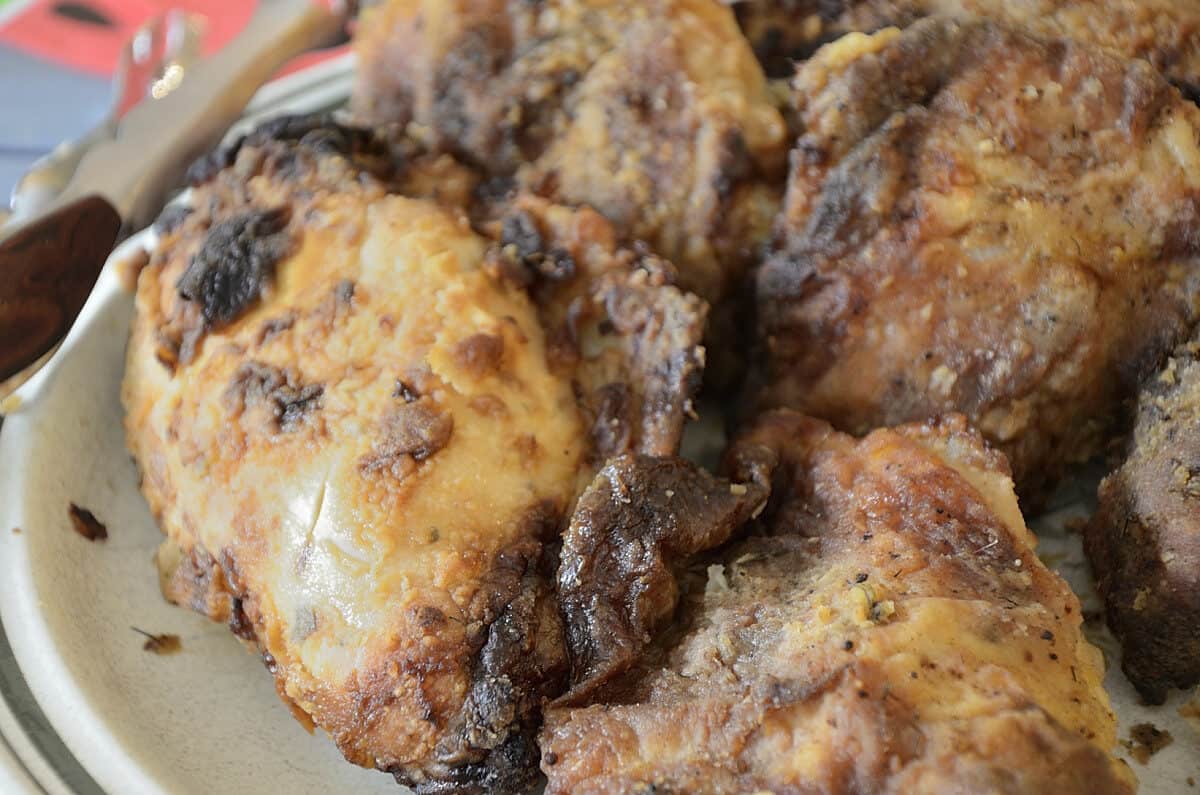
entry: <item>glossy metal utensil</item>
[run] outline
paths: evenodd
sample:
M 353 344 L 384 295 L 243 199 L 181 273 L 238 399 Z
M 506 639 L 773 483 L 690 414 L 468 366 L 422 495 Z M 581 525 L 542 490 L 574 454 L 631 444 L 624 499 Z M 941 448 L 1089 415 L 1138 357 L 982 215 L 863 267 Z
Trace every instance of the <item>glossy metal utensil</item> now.
M 121 122 L 114 139 L 97 143 L 85 154 L 67 186 L 49 207 L 25 221 L 5 226 L 0 244 L 0 401 L 41 368 L 76 319 L 109 253 L 123 233 L 147 225 L 193 159 L 214 147 L 257 90 L 290 58 L 338 37 L 350 13 L 350 4 L 299 0 L 263 0 L 245 30 L 226 48 L 182 75 L 179 87 L 164 96 L 136 105 Z
M 160 98 L 178 85 L 178 80 L 199 58 L 203 18 L 175 10 L 154 17 L 142 25 L 124 46 L 112 82 L 112 99 L 109 111 L 99 124 L 80 138 L 61 143 L 52 151 L 35 162 L 13 189 L 10 205 L 11 209 L 10 222 L 30 217 L 53 202 L 70 181 L 83 157 L 92 146 L 116 137 L 120 121 L 134 107 L 148 97 Z

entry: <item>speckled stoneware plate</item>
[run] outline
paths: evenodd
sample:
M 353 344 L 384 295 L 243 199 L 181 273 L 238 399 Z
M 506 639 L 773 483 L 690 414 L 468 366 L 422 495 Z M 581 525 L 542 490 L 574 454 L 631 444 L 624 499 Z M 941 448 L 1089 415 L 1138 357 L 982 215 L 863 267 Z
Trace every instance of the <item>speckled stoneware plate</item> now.
M 27 403 L 6 420 L 0 433 L 0 712 L 0 795 L 179 795 L 208 793 L 313 795 L 399 793 L 389 776 L 348 766 L 325 736 L 307 734 L 276 696 L 271 679 L 225 628 L 162 601 L 152 557 L 161 537 L 137 488 L 135 470 L 124 447 L 119 389 L 132 303 L 110 266 L 55 363 L 26 392 Z M 1128 738 L 1133 725 L 1148 722 L 1170 733 L 1174 741 L 1144 764 L 1130 760 L 1149 795 L 1187 792 L 1189 776 L 1200 782 L 1200 736 L 1178 712 L 1190 694 L 1177 694 L 1165 707 L 1142 708 L 1117 668 L 1114 648 L 1098 621 L 1089 627 L 1109 658 L 1108 688 L 1121 717 L 1121 738 Z M 250 118 L 331 107 L 345 99 L 352 67 L 349 59 L 326 64 L 268 87 L 251 108 Z M 1092 478 L 1064 497 L 1061 510 L 1034 523 L 1042 537 L 1042 555 L 1071 582 L 1091 610 L 1097 607 L 1077 540 L 1062 527 L 1088 512 L 1087 495 L 1095 492 Z M 89 542 L 72 531 L 67 508 L 73 502 L 92 511 L 109 529 L 105 543 Z M 178 634 L 183 649 L 166 657 L 146 652 L 140 632 Z M 140 235 L 113 259 L 153 240 Z

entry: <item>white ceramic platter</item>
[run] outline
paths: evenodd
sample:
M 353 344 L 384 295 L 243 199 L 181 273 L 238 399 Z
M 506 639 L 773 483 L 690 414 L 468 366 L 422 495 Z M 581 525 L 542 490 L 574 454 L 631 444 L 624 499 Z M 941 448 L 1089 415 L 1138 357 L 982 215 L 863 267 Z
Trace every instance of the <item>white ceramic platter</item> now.
M 387 776 L 346 765 L 327 737 L 307 735 L 276 696 L 270 677 L 225 628 L 162 601 L 151 559 L 161 537 L 137 488 L 135 470 L 124 447 L 119 389 L 132 303 L 109 267 L 55 363 L 26 390 L 27 403 L 5 421 L 0 436 L 0 774 L 0 795 L 268 795 L 394 794 L 401 790 Z M 1187 697 L 1179 693 L 1167 706 L 1151 709 L 1138 706 L 1129 685 L 1114 666 L 1107 683 L 1121 717 L 1123 739 L 1133 724 L 1148 721 L 1171 732 L 1175 742 L 1144 765 L 1133 763 L 1147 795 L 1188 792 L 1188 776 L 1200 781 L 1200 737 L 1176 712 Z M 352 63 L 347 59 L 324 65 L 268 87 L 251 108 L 250 118 L 330 107 L 345 99 Z M 1077 541 L 1061 533 L 1062 519 L 1080 516 L 1087 507 L 1077 501 L 1037 529 L 1046 534 L 1042 552 L 1095 608 Z M 88 542 L 72 531 L 67 509 L 71 501 L 92 511 L 109 529 L 105 543 Z M 181 636 L 182 651 L 168 657 L 147 653 L 135 628 Z M 139 236 L 128 247 L 151 242 Z

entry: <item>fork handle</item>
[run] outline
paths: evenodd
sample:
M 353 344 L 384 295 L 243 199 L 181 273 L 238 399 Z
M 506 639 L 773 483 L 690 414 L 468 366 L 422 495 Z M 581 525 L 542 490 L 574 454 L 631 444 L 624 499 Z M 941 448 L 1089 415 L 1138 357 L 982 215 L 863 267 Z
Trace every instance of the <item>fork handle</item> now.
M 65 335 L 87 299 L 121 229 L 121 218 L 105 200 L 92 196 L 68 204 L 41 216 L 0 242 L 0 399 L 17 384 L 8 382 L 58 343 Z
M 262 0 L 245 29 L 226 48 L 189 69 L 179 87 L 161 99 L 144 102 L 121 120 L 115 139 L 98 144 L 87 153 L 54 207 L 61 207 L 89 195 L 100 194 L 116 208 L 129 229 L 138 229 L 150 222 L 170 190 L 180 182 L 190 162 L 216 145 L 256 92 L 289 59 L 335 38 L 345 23 L 347 11 L 334 3 L 305 0 Z
M 116 122 L 112 119 L 106 119 L 83 136 L 75 140 L 61 143 L 49 153 L 38 159 L 20 179 L 13 189 L 10 200 L 11 216 L 15 221 L 29 216 L 52 203 L 67 185 L 86 152 L 101 141 L 111 139 L 116 131 Z

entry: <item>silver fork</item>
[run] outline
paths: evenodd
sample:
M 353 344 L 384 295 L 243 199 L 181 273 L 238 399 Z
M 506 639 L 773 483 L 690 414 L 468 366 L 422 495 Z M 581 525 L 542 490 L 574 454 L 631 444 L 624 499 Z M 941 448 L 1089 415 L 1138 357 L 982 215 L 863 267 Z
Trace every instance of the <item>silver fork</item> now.
M 113 137 L 98 141 L 84 152 L 66 186 L 45 208 L 0 229 L 0 414 L 15 410 L 25 398 L 32 398 L 48 377 L 30 380 L 51 357 L 83 307 L 122 231 L 142 228 L 157 214 L 171 189 L 181 183 L 187 164 L 216 144 L 241 113 L 257 89 L 293 56 L 334 40 L 342 33 L 355 5 L 349 0 L 260 0 L 250 22 L 217 56 L 201 59 L 187 70 L 178 69 L 179 88 L 167 91 L 173 84 L 166 71 L 158 85 L 159 98 L 137 103 L 120 121 Z M 11 394 L 28 381 L 25 394 Z
M 80 138 L 60 143 L 55 149 L 35 162 L 14 188 L 10 200 L 10 212 L 0 216 L 0 223 L 28 217 L 49 205 L 68 184 L 84 155 L 96 144 L 113 139 L 124 116 L 146 97 L 161 98 L 178 86 L 185 71 L 199 57 L 203 18 L 174 10 L 147 20 L 124 46 L 112 82 L 112 101 L 108 113 L 98 125 Z

